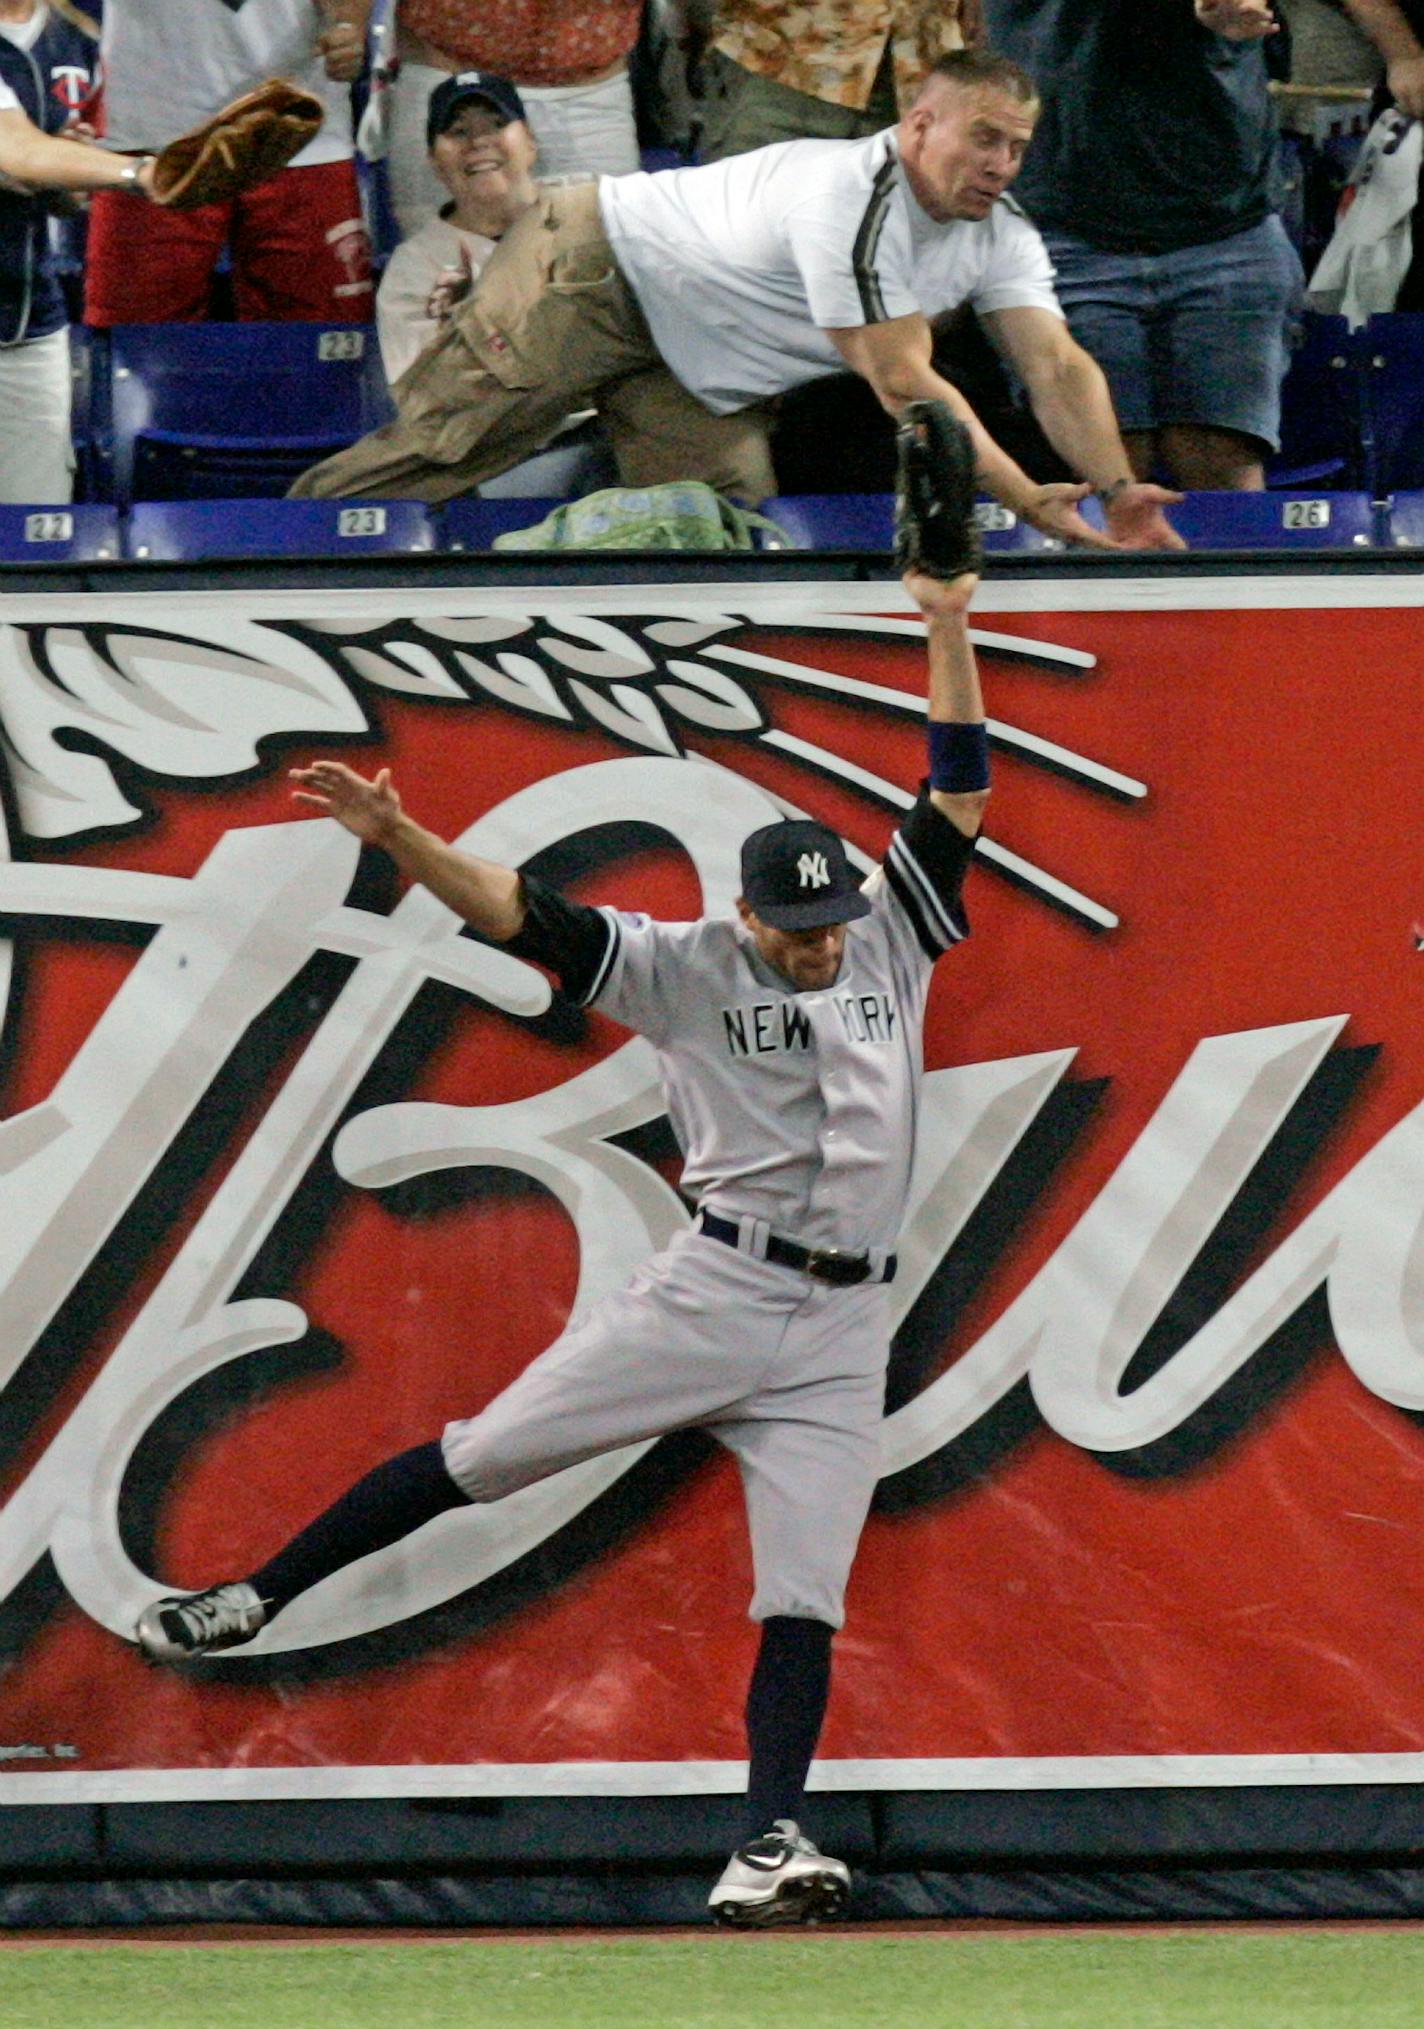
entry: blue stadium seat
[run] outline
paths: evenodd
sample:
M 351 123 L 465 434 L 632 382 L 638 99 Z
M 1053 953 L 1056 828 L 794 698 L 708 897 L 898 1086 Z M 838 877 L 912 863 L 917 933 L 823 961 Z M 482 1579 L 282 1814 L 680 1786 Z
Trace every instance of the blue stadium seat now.
M 1370 496 L 1361 492 L 1225 492 L 1201 491 L 1188 494 L 1181 504 L 1169 509 L 1169 519 L 1193 549 L 1319 549 L 1371 546 L 1376 536 L 1376 518 Z
M 1424 547 L 1424 490 L 1412 489 L 1400 492 L 1382 505 L 1388 531 L 1387 539 L 1391 546 Z
M 1038 553 L 1064 550 L 1065 546 L 1062 542 L 1041 532 L 996 502 L 981 500 L 975 510 L 985 554 L 1020 553 Z
M 282 495 L 298 472 L 390 418 L 392 411 L 373 331 L 367 327 L 250 322 L 116 327 L 108 335 L 107 415 L 96 416 L 95 427 L 113 496 L 121 507 L 136 499 L 226 498 Z
M 1307 312 L 1302 315 L 1298 344 L 1293 352 L 1281 395 L 1281 448 L 1268 463 L 1267 482 L 1270 487 L 1290 489 L 1329 483 L 1342 487 L 1369 487 L 1372 476 L 1365 462 L 1366 427 L 1364 365 L 1359 335 L 1349 333 L 1344 317 Z
M 452 550 L 489 551 L 495 537 L 512 530 L 533 527 L 561 503 L 555 498 L 512 497 L 494 499 L 463 497 L 450 501 L 438 510 L 441 547 Z
M 1356 340 L 1362 350 L 1367 412 L 1366 450 L 1373 462 L 1365 477 L 1378 497 L 1401 490 L 1424 486 L 1424 312 L 1398 312 L 1373 316 Z
M 825 551 L 888 552 L 893 548 L 894 497 L 887 494 L 818 494 L 774 497 L 762 503 L 763 511 L 784 529 L 794 547 Z M 1039 552 L 1063 547 L 992 501 L 980 501 L 976 512 L 986 553 Z
M 359 502 L 316 500 L 204 500 L 135 503 L 126 520 L 124 554 L 130 558 L 187 561 L 225 557 L 346 557 L 427 551 L 435 547 L 435 527 L 430 511 L 421 503 L 410 501 Z
M 566 432 L 544 448 L 505 471 L 480 483 L 478 496 L 487 499 L 570 499 L 620 484 L 614 451 L 596 422 L 591 421 Z
M 893 538 L 893 498 L 889 495 L 863 494 L 807 494 L 772 497 L 761 503 L 761 510 L 780 526 L 792 547 L 820 551 L 889 552 Z
M 120 527 L 117 509 L 107 505 L 39 506 L 0 506 L 0 562 L 23 564 L 54 561 L 79 562 L 117 558 L 121 553 Z

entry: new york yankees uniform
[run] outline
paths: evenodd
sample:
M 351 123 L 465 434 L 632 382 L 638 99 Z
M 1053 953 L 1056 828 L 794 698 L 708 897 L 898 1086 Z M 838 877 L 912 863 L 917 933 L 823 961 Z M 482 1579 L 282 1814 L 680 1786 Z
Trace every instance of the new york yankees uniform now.
M 377 845 L 480 934 L 556 973 L 566 995 L 643 1034 L 656 1050 L 696 1223 L 638 1270 L 626 1287 L 579 1318 L 484 1410 L 373 1468 L 247 1577 L 156 1600 L 139 1615 L 134 1638 L 150 1661 L 177 1662 L 249 1642 L 290 1602 L 336 1571 L 401 1540 L 452 1507 L 497 1500 L 580 1461 L 692 1427 L 710 1430 L 739 1460 L 755 1565 L 751 1616 L 762 1624 L 747 1694 L 746 1835 L 708 1897 L 717 1920 L 752 1927 L 819 1920 L 845 1907 L 851 1872 L 800 1831 L 807 1779 L 828 1703 L 834 1630 L 843 1623 L 846 1582 L 878 1475 L 894 1249 L 913 1169 L 928 988 L 934 962 L 968 933 L 959 895 L 989 787 L 987 727 L 965 612 L 976 579 L 966 571 L 938 586 L 923 569 L 904 577 L 927 622 L 929 780 L 875 873 L 860 881 L 837 834 L 812 819 L 777 820 L 742 841 L 737 915 L 677 923 L 574 903 L 526 874 L 468 857 L 404 814 L 387 770 L 368 781 L 334 760 L 294 770 L 295 798 Z M 941 511 L 968 514 L 969 490 L 958 486 Z M 905 463 L 923 442 L 914 417 L 906 425 Z M 901 515 L 914 528 L 917 498 L 906 484 Z M 957 449 L 966 473 L 973 459 L 967 434 Z
M 933 962 L 968 932 L 959 893 L 973 844 L 923 796 L 892 841 L 886 861 L 862 887 L 870 911 L 848 925 L 842 965 L 832 987 L 798 993 L 761 958 L 750 936 L 734 918 L 675 923 L 575 905 L 528 879 L 526 926 L 505 948 L 549 965 L 570 995 L 646 1036 L 658 1052 L 673 1126 L 685 1156 L 682 1188 L 699 1203 L 699 1224 L 644 1266 L 627 1288 L 568 1330 L 479 1416 L 447 1425 L 442 1448 L 448 1473 L 470 1499 L 494 1499 L 581 1459 L 680 1428 L 706 1427 L 736 1454 L 744 1480 L 755 1567 L 754 1619 L 789 1614 L 840 1626 L 845 1585 L 878 1473 L 892 1256 L 913 1163 L 926 998 Z M 776 1260 L 784 1244 L 859 1263 L 865 1279 L 841 1287 Z M 825 876 L 808 860 L 807 886 Z

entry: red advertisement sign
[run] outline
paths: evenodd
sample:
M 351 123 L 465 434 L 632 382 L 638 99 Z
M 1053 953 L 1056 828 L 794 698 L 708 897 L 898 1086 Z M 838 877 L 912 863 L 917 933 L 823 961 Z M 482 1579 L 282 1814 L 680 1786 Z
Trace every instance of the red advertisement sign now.
M 293 810 L 284 771 L 318 752 L 391 769 L 410 809 L 480 855 L 544 870 L 582 896 L 677 917 L 732 906 L 741 836 L 785 809 L 826 818 L 871 865 L 923 772 L 921 631 L 895 586 L 795 585 L 11 600 L 0 655 L 4 838 L 0 843 L 0 1799 L 21 1802 L 190 1797 L 737 1788 L 751 1576 L 735 1468 L 695 1435 L 597 1460 L 492 1506 L 458 1511 L 303 1596 L 251 1646 L 178 1674 L 147 1671 L 129 1637 L 154 1594 L 247 1571 L 371 1465 L 476 1409 L 688 1218 L 650 1049 L 605 1019 L 568 1009 L 538 970 L 480 942 L 336 827 Z M 1424 1772 L 1417 1659 L 1424 1482 L 1424 1047 L 1415 611 L 1404 580 L 1343 577 L 986 586 L 975 618 L 996 745 L 994 804 L 968 897 L 974 936 L 939 968 L 930 1003 L 924 1128 L 901 1262 L 881 1493 L 857 1561 L 817 1780 L 827 1787 L 1410 1780 Z

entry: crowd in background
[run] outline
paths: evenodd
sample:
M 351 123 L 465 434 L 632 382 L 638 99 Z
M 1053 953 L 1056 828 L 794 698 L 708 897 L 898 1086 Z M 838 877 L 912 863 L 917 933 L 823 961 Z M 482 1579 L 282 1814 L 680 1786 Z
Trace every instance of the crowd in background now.
M 1191 487 L 1259 488 L 1278 435 L 1279 392 L 1322 205 L 1301 206 L 1301 177 L 1329 164 L 1331 202 L 1371 114 L 1392 100 L 1405 120 L 1424 117 L 1424 0 L 649 0 L 377 0 L 374 41 L 371 0 L 184 0 L 180 33 L 171 0 L 0 0 L 0 500 L 43 503 L 70 497 L 67 324 L 78 316 L 92 328 L 221 317 L 354 323 L 375 317 L 388 378 L 397 389 L 540 190 L 566 178 L 630 176 L 644 163 L 717 162 L 789 139 L 854 140 L 897 125 L 938 57 L 965 46 L 992 46 L 1033 78 L 1042 105 L 1011 198 L 1046 241 L 1068 329 L 1106 375 L 1133 474 Z M 233 203 L 180 214 L 149 205 L 131 164 L 267 75 L 286 75 L 318 92 L 328 109 L 321 131 L 286 170 Z M 781 397 L 770 427 L 779 490 L 883 489 L 890 473 L 890 423 L 865 373 L 825 374 Z M 936 322 L 934 366 L 990 417 L 996 435 L 1045 482 L 1068 474 L 1022 397 L 1023 360 L 1005 362 L 967 303 Z M 96 132 L 131 165 L 80 171 L 32 154 L 31 127 L 85 141 Z M 563 476 L 570 487 L 610 467 L 589 456 L 589 415 L 576 408 L 550 434 L 580 448 Z M 1424 261 L 1400 276 L 1399 307 L 1424 305 Z

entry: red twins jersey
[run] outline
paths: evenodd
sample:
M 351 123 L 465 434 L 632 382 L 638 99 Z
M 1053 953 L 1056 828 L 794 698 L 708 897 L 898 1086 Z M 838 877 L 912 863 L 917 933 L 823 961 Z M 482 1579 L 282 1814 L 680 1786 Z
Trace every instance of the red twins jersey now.
M 885 863 L 862 886 L 872 912 L 848 924 L 841 974 L 826 990 L 796 991 L 764 961 L 739 921 L 720 917 L 675 924 L 606 909 L 580 912 L 578 964 L 559 968 L 575 996 L 649 1038 L 658 1052 L 672 1124 L 684 1154 L 683 1189 L 726 1218 L 754 1218 L 807 1246 L 858 1253 L 895 1248 L 913 1164 L 923 1057 L 923 1017 L 933 962 L 968 934 L 959 892 L 973 845 L 923 797 L 893 839 Z M 532 956 L 548 958 L 531 942 L 522 947 Z
M 215 113 L 230 100 L 273 76 L 285 77 L 325 99 L 329 112 L 321 131 L 295 159 L 294 167 L 348 158 L 353 150 L 348 86 L 329 81 L 314 48 L 323 23 L 313 0 L 136 0 L 106 0 L 102 30 L 107 140 L 119 150 L 154 149 Z

